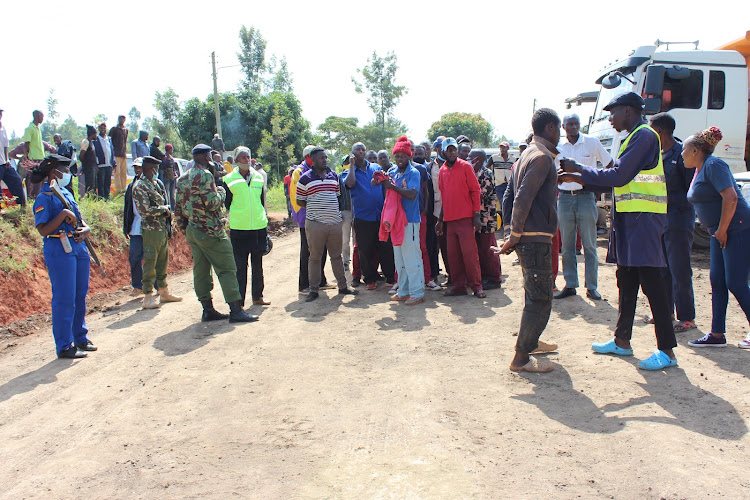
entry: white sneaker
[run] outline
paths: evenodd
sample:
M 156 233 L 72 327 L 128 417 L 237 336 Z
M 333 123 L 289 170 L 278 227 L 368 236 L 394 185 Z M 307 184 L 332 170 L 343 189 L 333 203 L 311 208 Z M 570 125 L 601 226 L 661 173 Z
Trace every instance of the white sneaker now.
M 388 292 L 389 295 L 393 295 L 397 293 L 399 286 L 398 288 L 398 283 L 394 283 L 394 284 Z
M 742 349 L 750 349 L 750 333 L 748 333 L 745 339 L 738 343 L 738 347 Z
M 425 284 L 425 287 L 430 290 L 435 291 L 439 291 L 443 289 L 442 287 L 433 280 L 430 280 L 429 282 Z

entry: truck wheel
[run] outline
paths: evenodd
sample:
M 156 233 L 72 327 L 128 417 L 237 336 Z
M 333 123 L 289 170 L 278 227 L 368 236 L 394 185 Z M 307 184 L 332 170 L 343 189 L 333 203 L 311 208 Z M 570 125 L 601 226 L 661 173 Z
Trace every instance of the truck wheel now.
M 697 248 L 703 249 L 707 249 L 710 247 L 710 243 L 711 235 L 705 227 L 698 223 L 695 224 L 693 239 L 693 246 Z

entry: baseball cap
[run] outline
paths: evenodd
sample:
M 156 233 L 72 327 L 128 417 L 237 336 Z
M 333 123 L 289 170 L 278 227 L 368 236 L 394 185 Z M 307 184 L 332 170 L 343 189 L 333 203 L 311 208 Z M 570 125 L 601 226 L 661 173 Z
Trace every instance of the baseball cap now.
M 448 137 L 442 141 L 442 147 L 443 151 L 448 150 L 446 149 L 450 146 L 458 147 L 458 144 L 455 138 L 451 137 Z

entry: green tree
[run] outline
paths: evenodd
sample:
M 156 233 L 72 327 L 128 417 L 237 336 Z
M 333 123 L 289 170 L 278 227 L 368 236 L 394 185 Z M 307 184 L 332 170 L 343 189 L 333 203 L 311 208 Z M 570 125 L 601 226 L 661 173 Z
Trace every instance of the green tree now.
M 58 126 L 56 132 L 60 134 L 64 140 L 70 140 L 75 148 L 78 149 L 86 134 L 84 126 L 79 126 L 73 118 L 69 114 L 66 119 Z
M 363 131 L 358 126 L 358 119 L 354 117 L 347 117 L 329 116 L 324 122 L 317 127 L 317 131 L 322 137 L 320 144 L 324 149 L 334 152 L 335 156 L 339 156 L 350 150 L 353 144 L 359 141 Z
M 104 113 L 99 113 L 93 117 L 93 121 L 92 125 L 97 128 L 99 124 L 107 121 L 107 117 Z
M 131 135 L 133 135 L 137 140 L 139 131 L 139 122 L 141 118 L 141 114 L 139 110 L 134 106 L 133 106 L 128 113 L 128 116 L 130 120 L 128 124 L 128 128 Z
M 294 144 L 287 143 L 287 138 L 291 130 L 291 118 L 288 113 L 284 108 L 283 103 L 274 107 L 270 122 L 271 126 L 270 130 L 263 130 L 257 156 L 266 163 L 272 162 L 274 167 L 274 171 L 268 172 L 269 178 L 274 179 L 283 179 L 281 165 L 286 166 L 293 157 L 294 153 Z
M 480 114 L 476 114 L 457 112 L 444 114 L 439 120 L 433 123 L 428 131 L 427 136 L 433 138 L 442 135 L 450 137 L 456 137 L 463 134 L 470 138 L 475 146 L 488 147 L 492 145 L 493 141 L 493 126 L 488 122 Z
M 58 100 L 55 96 L 54 89 L 50 88 L 48 97 L 47 102 L 47 113 L 46 120 L 55 123 L 59 115 L 57 111 Z
M 291 93 L 293 92 L 292 77 L 288 69 L 286 58 L 285 57 L 281 59 L 278 70 L 274 67 L 272 72 L 273 74 L 272 81 L 270 88 L 275 92 L 286 92 Z
M 238 59 L 242 67 L 247 87 L 260 93 L 261 87 L 261 78 L 265 69 L 265 52 L 267 43 L 258 30 L 251 26 L 248 30 L 243 24 L 240 30 L 240 50 L 237 54 Z
M 377 151 L 383 149 L 390 150 L 395 144 L 396 140 L 399 136 L 406 135 L 408 131 L 407 127 L 398 120 L 391 118 L 386 121 L 383 127 L 374 122 L 370 122 L 362 128 L 359 138 L 359 140 L 366 145 L 368 149 L 372 149 Z
M 368 93 L 367 101 L 369 106 L 375 115 L 375 124 L 385 130 L 387 120 L 393 116 L 393 110 L 402 96 L 408 92 L 405 86 L 400 86 L 395 84 L 396 73 L 398 69 L 396 53 L 389 52 L 385 57 L 379 57 L 374 50 L 372 57 L 368 59 L 368 64 L 363 68 L 357 69 L 357 73 L 361 75 L 364 81 L 360 83 L 355 77 L 351 77 L 357 93 Z

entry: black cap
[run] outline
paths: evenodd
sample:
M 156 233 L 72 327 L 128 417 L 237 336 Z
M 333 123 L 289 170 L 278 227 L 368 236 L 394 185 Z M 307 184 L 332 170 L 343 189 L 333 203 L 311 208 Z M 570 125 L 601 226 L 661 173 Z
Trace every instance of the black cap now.
M 162 162 L 160 160 L 152 156 L 145 156 L 143 157 L 142 158 L 142 165 L 150 164 L 153 165 L 158 165 Z
M 212 148 L 211 147 L 204 144 L 197 144 L 192 150 L 192 155 L 196 155 L 205 154 L 211 152 Z
M 471 144 L 471 141 L 467 136 L 463 135 L 458 135 L 460 136 L 456 137 L 456 141 L 458 144 L 462 144 L 466 143 L 467 144 Z
M 617 96 L 608 103 L 603 109 L 606 111 L 611 111 L 614 107 L 621 106 L 626 106 L 638 109 L 639 111 L 643 109 L 645 105 L 644 101 L 642 97 L 634 92 L 629 92 Z

